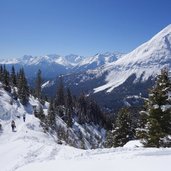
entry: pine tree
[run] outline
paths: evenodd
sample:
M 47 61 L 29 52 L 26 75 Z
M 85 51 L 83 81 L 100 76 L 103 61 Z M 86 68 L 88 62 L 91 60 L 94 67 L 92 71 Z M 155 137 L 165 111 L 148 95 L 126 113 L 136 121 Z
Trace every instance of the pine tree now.
M 78 115 L 79 123 L 81 124 L 85 122 L 86 121 L 87 109 L 87 100 L 84 94 L 85 93 L 82 93 L 79 98 L 78 101 L 78 106 L 79 110 Z
M 134 138 L 134 132 L 131 124 L 132 124 L 131 118 L 131 114 L 128 108 L 122 108 L 119 112 L 114 125 L 114 130 L 113 130 L 109 132 L 108 131 L 107 144 L 110 147 L 114 146 L 115 147 L 116 147 L 125 145 L 128 141 Z
M 54 108 L 54 104 L 53 100 L 51 100 L 49 106 L 48 110 L 47 123 L 48 127 L 49 127 L 53 130 L 55 130 L 56 126 L 56 120 Z
M 0 80 L 2 83 L 3 79 L 3 68 L 1 64 L 0 66 Z
M 106 148 L 110 148 L 114 146 L 113 141 L 114 143 L 113 138 L 113 130 L 108 130 L 106 133 L 106 137 L 105 144 L 104 144 Z
M 11 82 L 12 86 L 15 86 L 16 88 L 17 84 L 17 80 L 14 66 L 12 66 L 11 73 Z
M 20 102 L 24 105 L 26 105 L 28 103 L 29 95 L 29 88 L 27 84 L 27 81 L 25 75 L 23 67 L 22 69 L 20 69 L 18 76 L 17 84 L 18 90 L 18 96 L 20 100 Z
M 66 110 L 67 118 L 67 125 L 70 127 L 72 127 L 72 119 L 73 105 L 71 93 L 69 87 L 67 90 L 66 105 L 67 112 Z
M 60 106 L 65 105 L 64 89 L 64 88 L 62 75 L 61 77 L 60 75 L 59 81 L 59 85 L 57 89 L 56 102 L 56 106 L 62 105 Z
M 38 112 L 37 116 L 41 121 L 42 122 L 46 121 L 45 120 L 45 115 L 43 109 L 41 105 L 39 105 L 38 108 Z
M 69 88 L 67 88 L 66 102 L 66 107 L 72 109 L 73 107 L 73 102 L 71 93 Z
M 90 100 L 87 107 L 88 108 L 87 121 L 90 122 L 94 122 L 96 124 L 101 124 L 101 126 L 103 122 L 102 113 L 99 107 L 95 101 L 94 100 Z
M 171 146 L 171 138 L 169 141 L 169 135 L 171 135 L 171 109 L 170 100 L 168 96 L 171 89 L 171 84 L 169 78 L 169 74 L 167 69 L 163 69 L 162 71 L 161 69 L 161 74 L 158 75 L 157 78 L 155 86 L 150 90 L 149 94 L 149 98 L 146 107 L 146 112 L 143 113 L 145 114 L 147 119 L 146 120 L 145 128 L 142 133 L 145 146 L 152 147 L 158 147 L 163 146 L 163 147 L 167 146 Z
M 35 83 L 35 93 L 36 97 L 40 99 L 41 97 L 41 90 L 42 80 L 41 71 L 39 68 L 37 75 Z
M 9 73 L 6 68 L 4 64 L 3 73 L 3 77 L 2 82 L 5 90 L 10 92 L 11 91 L 10 84 L 10 80 Z

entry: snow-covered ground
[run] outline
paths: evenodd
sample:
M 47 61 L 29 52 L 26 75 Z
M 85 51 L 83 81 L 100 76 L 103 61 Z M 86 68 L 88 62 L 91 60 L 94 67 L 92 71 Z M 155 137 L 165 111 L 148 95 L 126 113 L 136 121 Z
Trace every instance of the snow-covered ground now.
M 67 155 L 67 153 L 69 153 L 73 151 L 68 151 L 66 150 L 62 152 L 66 154 L 65 155 L 61 157 L 59 153 L 59 156 L 55 160 L 42 162 L 43 163 L 34 163 L 26 166 L 22 168 L 18 169 L 18 171 L 24 171 L 37 170 L 46 171 L 50 170 L 53 171 L 60 170 L 67 171 L 71 170 L 78 171 L 92 171 L 96 170 L 101 171 L 107 170 L 108 171 L 114 171 L 112 170 L 121 171 L 160 171 L 169 170 L 170 166 L 170 158 L 171 150 L 162 150 L 150 149 L 146 150 L 140 149 L 124 149 L 120 148 L 118 149 L 96 150 L 92 151 L 78 152 L 78 155 L 74 155 L 70 158 L 68 160 Z
M 52 137 L 44 133 L 39 124 L 39 120 L 32 115 L 26 115 L 26 122 L 23 122 L 22 118 L 16 120 L 17 131 L 12 133 L 9 121 L 3 122 L 3 134 L 0 135 L 0 171 L 39 171 L 37 170 L 45 171 L 53 171 L 60 170 L 67 171 L 71 170 L 78 171 L 96 170 L 101 171 L 108 170 L 106 171 L 111 171 L 115 170 L 120 171 L 138 171 L 158 171 L 169 170 L 170 166 L 171 156 L 171 148 L 162 148 L 158 149 L 154 148 L 143 148 L 139 142 L 140 141 L 132 141 L 126 144 L 124 147 L 107 149 L 85 150 L 78 149 L 71 147 L 62 145 L 58 145 Z
M 126 170 L 130 171 L 137 170 L 148 171 L 154 170 L 156 171 L 169 170 L 171 158 L 171 149 L 157 149 L 153 148 L 149 149 L 145 149 L 141 147 L 136 147 L 136 145 L 140 146 L 139 142 L 129 142 L 125 147 L 119 148 L 104 149 L 90 150 L 82 150 L 74 148 L 68 146 L 60 145 L 56 144 L 53 138 L 44 133 L 39 126 L 39 120 L 31 115 L 27 115 L 26 122 L 22 122 L 22 118 L 16 120 L 17 132 L 12 132 L 9 122 L 3 125 L 4 130 L 0 137 L 0 167 L 2 171 L 25 171 L 36 170 L 47 171 L 49 170 L 54 171 L 57 169 L 66 171 L 71 170 L 82 170 L 80 171 L 93 170 L 98 169 L 99 171 L 104 170 L 112 171 L 115 170 L 119 171 Z
M 167 171 L 170 169 L 171 153 L 171 148 L 162 148 L 158 149 L 154 148 L 142 148 L 140 141 L 131 141 L 124 146 L 124 147 L 107 149 L 83 150 L 68 146 L 64 145 L 60 145 L 56 143 L 56 138 L 44 132 L 40 126 L 40 122 L 33 114 L 32 105 L 38 105 L 38 101 L 32 97 L 30 98 L 29 105 L 25 108 L 17 101 L 12 101 L 11 95 L 2 89 L 0 89 L 0 123 L 2 124 L 3 130 L 0 134 L 0 171 L 54 171 L 58 170 L 67 171 L 89 171 L 93 170 L 104 171 L 104 170 L 111 171 L 115 170 L 118 171 L 161 171 L 165 170 Z M 11 124 L 11 120 L 15 120 L 16 126 L 16 132 L 12 132 L 10 122 Z M 24 122 L 22 116 L 25 112 L 26 116 L 26 122 Z M 96 131 L 93 128 L 92 131 Z

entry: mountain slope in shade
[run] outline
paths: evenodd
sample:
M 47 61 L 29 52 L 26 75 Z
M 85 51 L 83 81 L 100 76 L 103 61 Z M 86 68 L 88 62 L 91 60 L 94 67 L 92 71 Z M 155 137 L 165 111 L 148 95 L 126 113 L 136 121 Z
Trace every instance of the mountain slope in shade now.
M 162 68 L 166 67 L 171 68 L 171 25 L 169 25 L 161 31 L 152 38 L 152 39 L 145 43 L 140 46 L 130 53 L 122 57 L 115 62 L 106 65 L 101 72 L 108 72 L 107 76 L 106 77 L 106 82 L 105 84 L 94 89 L 95 94 L 96 93 L 100 91 L 107 90 L 105 91 L 110 92 L 116 87 L 117 87 L 125 82 L 130 76 L 134 74 L 136 75 L 136 79 L 133 81 L 135 82 L 141 79 L 141 81 L 146 81 L 150 76 L 154 76 L 159 73 Z

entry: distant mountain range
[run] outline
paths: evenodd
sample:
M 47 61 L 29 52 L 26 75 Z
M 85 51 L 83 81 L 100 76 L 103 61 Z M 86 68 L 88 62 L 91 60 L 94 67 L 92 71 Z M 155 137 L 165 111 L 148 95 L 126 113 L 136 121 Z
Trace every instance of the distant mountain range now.
M 116 52 L 112 53 L 108 53 L 110 52 L 102 54 L 97 54 L 93 56 L 86 57 L 72 54 L 64 56 L 56 55 L 57 54 L 42 56 L 32 56 L 26 55 L 21 58 L 6 60 L 2 60 L 1 59 L 0 64 L 6 64 L 6 66 L 10 69 L 13 64 L 17 69 L 23 67 L 24 67 L 25 70 L 28 77 L 35 77 L 35 76 L 37 72 L 40 68 L 43 74 L 43 75 L 46 79 L 50 78 L 54 78 L 59 75 L 64 74 L 83 71 L 90 69 L 94 69 L 105 64 L 111 63 L 111 62 L 115 61 L 123 55 L 124 54 Z
M 57 55 L 50 55 L 38 57 L 26 56 L 20 59 L 16 59 L 5 61 L 1 61 L 0 63 L 9 66 L 13 64 L 16 66 L 24 66 L 25 70 L 29 77 L 34 76 L 38 68 L 41 68 L 43 75 L 48 79 L 49 77 L 51 81 L 47 82 L 44 87 L 44 92 L 53 95 L 56 87 L 57 81 L 56 79 L 59 74 L 64 74 L 64 81 L 66 86 L 71 88 L 74 93 L 78 94 L 83 91 L 95 98 L 102 106 L 111 108 L 116 109 L 124 105 L 131 105 L 140 104 L 143 98 L 147 96 L 147 89 L 151 87 L 154 83 L 154 78 L 160 71 L 163 67 L 171 68 L 171 25 L 169 25 L 161 31 L 148 41 L 135 49 L 131 52 L 127 54 L 119 53 L 118 52 L 110 53 L 97 54 L 93 56 L 87 57 L 76 55 L 69 55 L 64 57 Z

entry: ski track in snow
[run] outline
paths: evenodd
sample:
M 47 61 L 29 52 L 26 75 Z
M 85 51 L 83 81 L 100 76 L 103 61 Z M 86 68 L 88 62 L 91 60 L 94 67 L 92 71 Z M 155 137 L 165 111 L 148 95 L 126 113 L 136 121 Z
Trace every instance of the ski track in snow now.
M 133 145 L 123 147 L 107 149 L 83 150 L 67 146 L 61 145 L 56 144 L 53 138 L 43 133 L 39 125 L 39 121 L 35 117 L 31 115 L 27 115 L 26 122 L 24 123 L 21 118 L 16 121 L 17 128 L 17 132 L 12 132 L 9 121 L 8 120 L 5 128 L 4 126 L 4 133 L 0 137 L 0 154 L 1 158 L 0 167 L 3 171 L 21 171 L 36 170 L 47 171 L 49 170 L 54 171 L 58 168 L 65 171 L 72 170 L 90 170 L 97 169 L 101 171 L 105 169 L 108 170 L 119 169 L 116 171 L 122 171 L 126 169 L 126 167 L 128 171 L 133 171 L 138 169 L 137 166 L 136 165 L 140 164 L 145 165 L 145 171 L 151 171 L 154 166 L 156 171 L 162 171 L 160 168 L 170 166 L 168 161 L 171 161 L 171 149 L 157 149 L 153 148 L 149 149 L 145 149 L 141 147 L 137 148 L 131 146 L 138 144 L 132 141 Z M 119 168 L 119 163 L 121 165 Z M 134 164 L 136 167 L 134 168 Z

